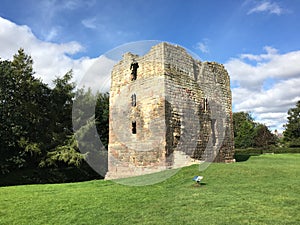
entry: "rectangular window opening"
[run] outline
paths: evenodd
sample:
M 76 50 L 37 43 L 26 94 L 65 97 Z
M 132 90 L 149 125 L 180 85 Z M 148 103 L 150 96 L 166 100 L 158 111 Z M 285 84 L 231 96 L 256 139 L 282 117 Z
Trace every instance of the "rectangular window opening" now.
M 136 94 L 133 94 L 131 97 L 131 104 L 134 108 L 136 105 Z
M 136 62 L 132 62 L 131 67 L 130 65 L 131 75 L 131 80 L 133 81 L 137 79 L 137 70 L 139 67 L 138 63 Z
M 212 140 L 213 146 L 217 145 L 216 144 L 216 132 L 215 128 L 216 124 L 216 119 L 212 119 L 211 122 L 211 126 Z
M 137 132 L 136 127 L 136 121 L 133 121 L 132 124 L 132 134 L 136 134 L 136 130 Z

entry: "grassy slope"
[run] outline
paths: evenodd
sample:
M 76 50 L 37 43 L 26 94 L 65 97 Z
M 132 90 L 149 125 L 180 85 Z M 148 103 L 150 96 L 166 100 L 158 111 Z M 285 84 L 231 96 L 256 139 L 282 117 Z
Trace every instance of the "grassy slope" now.
M 213 164 L 205 171 L 200 174 L 196 165 L 182 169 L 170 179 L 156 185 L 137 187 L 125 186 L 109 181 L 102 180 L 78 183 L 47 185 L 29 185 L 0 188 L 0 224 L 244 224 L 248 223 L 255 224 L 300 224 L 300 154 L 288 154 L 284 155 L 266 155 L 251 157 L 248 161 L 234 164 Z M 204 175 L 203 186 L 195 187 L 192 179 L 194 175 Z

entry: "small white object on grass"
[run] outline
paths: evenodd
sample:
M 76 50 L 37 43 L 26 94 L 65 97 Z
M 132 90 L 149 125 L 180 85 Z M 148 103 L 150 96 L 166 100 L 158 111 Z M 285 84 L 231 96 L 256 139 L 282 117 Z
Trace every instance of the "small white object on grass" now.
M 199 184 L 200 184 L 200 183 L 203 178 L 203 176 L 196 176 L 192 179 L 195 181 Z

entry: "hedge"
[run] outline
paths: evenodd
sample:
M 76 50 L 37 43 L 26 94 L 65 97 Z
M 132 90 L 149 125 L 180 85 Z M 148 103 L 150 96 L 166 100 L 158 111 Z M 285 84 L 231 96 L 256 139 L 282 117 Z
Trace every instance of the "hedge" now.
M 300 148 L 296 148 L 280 147 L 273 147 L 268 149 L 258 148 L 253 148 L 239 149 L 235 149 L 235 155 L 247 155 L 245 154 L 252 155 L 257 155 L 267 153 L 281 154 L 284 153 L 300 153 Z

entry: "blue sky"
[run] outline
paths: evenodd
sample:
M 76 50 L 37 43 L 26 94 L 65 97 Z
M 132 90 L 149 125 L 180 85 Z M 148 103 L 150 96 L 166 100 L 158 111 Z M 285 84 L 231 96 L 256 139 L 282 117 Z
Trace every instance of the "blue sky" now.
M 37 74 L 48 83 L 57 75 L 61 75 L 71 67 L 76 72 L 85 71 L 96 58 L 115 47 L 130 42 L 145 40 L 160 40 L 175 43 L 187 48 L 199 55 L 203 61 L 216 61 L 225 65 L 231 77 L 234 111 L 251 111 L 256 118 L 272 128 L 282 130 L 288 108 L 293 107 L 300 98 L 298 87 L 300 83 L 300 41 L 300 2 L 296 0 L 266 0 L 260 1 L 254 0 L 226 1 L 212 0 L 208 1 L 200 0 L 113 0 L 109 1 L 95 0 L 88 1 L 72 0 L 57 1 L 53 0 L 2 0 L 0 11 L 0 55 L 2 59 L 11 58 L 18 48 L 23 47 L 34 58 Z
M 5 0 L 1 2 L 0 16 L 21 25 L 27 25 L 40 40 L 62 43 L 76 41 L 83 45 L 86 51 L 76 56 L 90 55 L 95 57 L 123 43 L 140 40 L 165 40 L 182 45 L 196 52 L 205 60 L 213 60 L 223 63 L 229 58 L 245 52 L 260 53 L 264 46 L 273 46 L 283 52 L 299 49 L 299 35 L 300 25 L 298 21 L 300 21 L 300 3 L 296 0 L 275 2 L 266 1 L 270 6 L 263 11 L 250 11 L 265 1 L 206 1 L 192 0 L 187 1 L 165 0 L 161 1 L 157 0 L 146 1 L 142 0 L 118 1 L 114 0 L 110 1 L 45 1 L 25 0 L 19 1 Z M 200 52 L 199 43 L 205 45 L 207 51 Z M 272 7 L 280 10 L 272 12 Z

